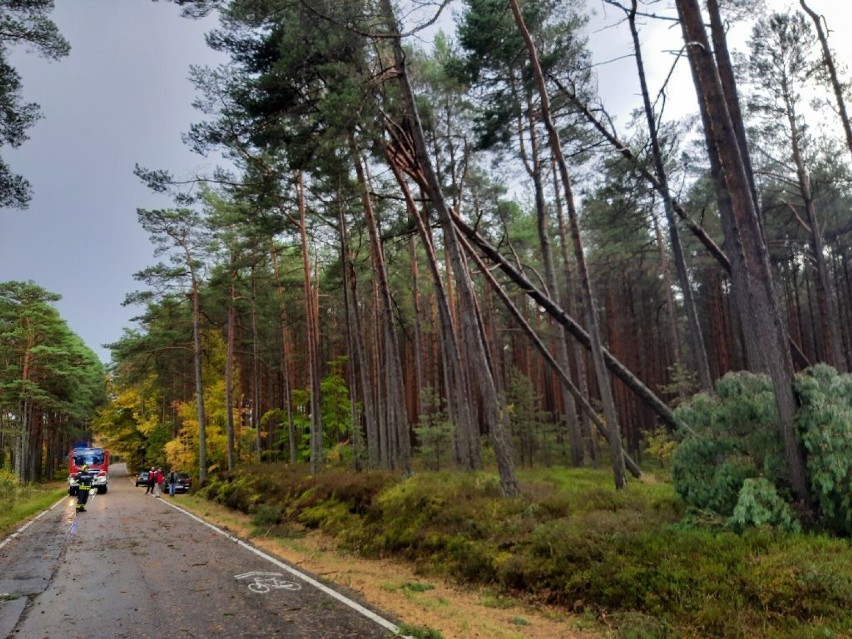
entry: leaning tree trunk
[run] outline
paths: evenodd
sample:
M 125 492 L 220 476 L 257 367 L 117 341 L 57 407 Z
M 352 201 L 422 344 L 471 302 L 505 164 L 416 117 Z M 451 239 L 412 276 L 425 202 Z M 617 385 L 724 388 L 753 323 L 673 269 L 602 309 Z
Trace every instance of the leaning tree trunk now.
M 746 296 L 751 320 L 744 325 L 744 331 L 753 335 L 763 354 L 774 386 L 780 433 L 784 448 L 789 481 L 794 491 L 803 504 L 810 506 L 804 451 L 798 440 L 794 423 L 796 403 L 793 393 L 794 373 L 786 331 L 774 297 L 773 283 L 767 251 L 742 157 L 748 150 L 739 146 L 724 92 L 708 41 L 698 0 L 676 0 L 685 41 L 690 50 L 689 58 L 695 76 L 698 100 L 706 105 L 710 128 L 704 132 L 717 151 L 724 179 L 716 182 L 717 191 L 730 193 L 732 219 L 725 224 L 726 242 L 737 256 L 732 262 L 733 283 Z
M 672 204 L 672 200 L 668 184 L 668 178 L 658 137 L 656 118 L 651 104 L 642 56 L 639 34 L 636 25 L 637 0 L 632 0 L 631 9 L 628 13 L 630 28 L 633 41 L 646 121 L 648 126 L 655 171 L 661 186 L 661 191 L 677 276 L 683 296 L 689 334 L 695 363 L 701 387 L 705 392 L 713 392 L 707 356 L 691 284 L 689 278 L 686 261 Z
M 493 246 L 454 213 L 453 220 L 460 232 L 491 260 L 527 295 L 542 307 L 544 311 L 553 317 L 587 350 L 591 351 L 591 341 L 589 333 L 575 320 L 539 289 L 517 269 Z M 620 361 L 604 348 L 603 355 L 605 363 L 611 373 L 615 375 L 630 388 L 632 392 L 664 422 L 675 429 L 686 427 L 675 416 L 671 408 L 656 395 Z
M 476 470 L 482 467 L 481 449 L 471 409 L 468 375 L 459 346 L 459 339 L 451 311 L 449 295 L 444 287 L 438 260 L 430 231 L 418 209 L 399 167 L 393 159 L 392 155 L 388 155 L 389 163 L 405 198 L 409 215 L 416 225 L 423 245 L 432 279 L 435 296 L 435 303 L 438 308 L 438 322 L 441 345 L 441 356 L 450 418 L 455 420 L 454 439 L 454 457 L 457 466 L 469 470 Z
M 531 156 L 526 169 L 533 181 L 537 221 L 537 228 L 548 295 L 559 302 L 561 295 L 555 272 L 553 255 L 551 247 L 549 224 L 549 215 L 545 200 L 543 180 L 543 165 L 537 135 L 535 118 L 532 100 L 528 99 L 529 139 Z M 569 389 L 561 382 L 560 387 L 571 451 L 571 461 L 573 466 L 578 467 L 583 463 L 583 446 L 574 398 Z M 551 319 L 549 324 L 559 366 L 566 371 L 570 371 L 567 342 L 565 331 L 558 323 Z
M 555 204 L 562 264 L 565 279 L 562 292 L 562 306 L 569 315 L 573 316 L 575 303 L 582 307 L 582 297 L 577 291 L 573 281 L 573 263 L 570 257 L 567 223 L 564 216 L 562 200 L 558 189 L 559 179 L 558 168 L 555 161 L 551 160 L 551 168 L 553 175 Z M 586 355 L 581 346 L 574 340 L 569 343 L 568 337 L 569 331 L 560 323 L 564 341 L 569 346 L 576 370 L 576 375 L 578 388 L 583 398 L 589 398 L 589 385 L 587 371 Z M 597 461 L 599 455 L 596 439 L 593 435 L 590 425 L 590 415 L 585 411 L 580 411 L 580 423 L 582 435 L 587 439 L 589 456 L 593 463 Z
M 508 440 L 508 412 L 497 392 L 493 374 L 489 367 L 488 358 L 476 318 L 470 311 L 475 307 L 475 293 L 454 226 L 449 208 L 429 155 L 423 130 L 406 66 L 399 28 L 390 0 L 382 0 L 381 5 L 386 26 L 389 32 L 394 59 L 394 65 L 401 92 L 402 107 L 411 139 L 414 163 L 421 174 L 423 185 L 436 212 L 442 229 L 446 249 L 451 261 L 462 311 L 460 318 L 465 351 L 469 354 L 471 363 L 477 372 L 475 376 L 479 388 L 484 414 L 490 434 L 500 477 L 501 491 L 505 496 L 517 496 L 519 491 L 513 459 Z
M 468 241 L 462 239 L 465 249 L 477 265 L 488 283 L 501 300 L 542 357 L 544 361 L 557 375 L 566 389 L 570 392 L 597 428 L 602 436 L 608 441 L 611 434 L 583 393 L 574 384 L 570 378 L 570 371 L 557 361 L 503 288 L 476 254 Z M 625 464 L 633 475 L 638 478 L 642 475 L 640 468 L 624 450 L 623 453 Z
M 557 129 L 551 114 L 549 97 L 543 73 L 538 58 L 538 53 L 527 28 L 517 0 L 510 0 L 509 4 L 516 23 L 525 42 L 540 100 L 541 118 L 547 131 L 551 150 L 557 163 L 563 188 L 565 192 L 565 201 L 569 215 L 569 221 L 580 283 L 583 293 L 587 325 L 591 342 L 592 361 L 598 384 L 608 428 L 611 430 L 610 445 L 611 460 L 615 485 L 619 489 L 625 486 L 624 462 L 619 425 L 609 378 L 603 356 L 603 349 L 589 274 L 587 270 L 572 186 Z
M 806 4 L 806 0 L 800 0 L 800 5 L 813 21 L 820 41 L 823 53 L 823 63 L 827 71 L 837 104 L 839 114 L 845 135 L 848 149 L 852 154 L 852 127 L 846 106 L 843 87 L 839 79 L 833 55 L 829 46 L 827 36 L 823 27 L 821 17 Z
M 352 361 L 351 362 L 352 388 L 360 392 L 360 402 L 356 401 L 358 396 L 357 391 L 353 400 L 353 440 L 355 468 L 360 471 L 364 457 L 367 467 L 373 469 L 378 468 L 378 448 L 375 411 L 374 392 L 369 373 L 369 363 L 366 355 L 357 285 L 357 277 L 353 264 L 343 207 L 340 207 L 338 217 L 340 230 L 343 288 L 346 311 L 347 334 Z M 366 429 L 362 431 L 360 413 L 357 408 L 358 404 L 362 405 Z
M 415 239 L 411 234 L 408 244 L 411 262 L 412 292 L 412 310 L 414 325 L 414 372 L 415 378 L 414 387 L 416 394 L 416 408 L 418 419 L 424 412 L 423 399 L 421 389 L 423 385 L 424 374 L 423 355 L 424 350 L 421 314 L 421 301 L 419 287 L 419 271 Z
M 801 133 L 797 120 L 795 108 L 791 101 L 787 100 L 785 107 L 791 135 L 792 155 L 796 169 L 798 189 L 805 208 L 807 231 L 809 235 L 814 268 L 814 282 L 820 318 L 820 335 L 822 346 L 822 354 L 825 362 L 841 371 L 845 370 L 845 364 L 836 327 L 837 311 L 825 255 L 823 237 L 814 203 L 809 174 L 806 167 L 801 144 Z
M 758 222 L 762 224 L 757 190 L 750 155 L 747 151 L 748 145 L 743 117 L 736 85 L 734 68 L 728 48 L 726 39 L 727 27 L 721 18 L 718 0 L 707 0 L 707 5 L 710 18 L 710 26 L 714 57 L 716 61 L 719 77 L 724 95 L 727 108 L 730 115 L 734 131 L 734 135 L 741 150 L 740 153 L 749 189 L 758 217 Z

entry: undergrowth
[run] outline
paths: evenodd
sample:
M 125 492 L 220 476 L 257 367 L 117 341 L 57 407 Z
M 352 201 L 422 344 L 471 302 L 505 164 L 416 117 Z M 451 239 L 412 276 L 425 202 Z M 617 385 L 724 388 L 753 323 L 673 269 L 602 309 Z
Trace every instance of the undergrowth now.
M 446 577 L 459 582 L 490 586 L 498 592 L 608 619 L 620 637 L 749 637 L 771 639 L 786 637 L 840 637 L 852 635 L 852 555 L 848 540 L 786 532 L 766 527 L 748 529 L 739 534 L 727 526 L 696 526 L 683 522 L 684 509 L 670 484 L 659 482 L 632 482 L 622 491 L 613 490 L 609 472 L 556 469 L 520 472 L 521 496 L 502 499 L 496 476 L 485 473 L 424 473 L 402 480 L 387 473 L 350 473 L 335 471 L 311 479 L 306 467 L 265 465 L 211 478 L 204 495 L 252 515 L 254 524 L 263 534 L 293 534 L 297 528 L 320 528 L 336 537 L 341 549 L 368 557 L 395 557 L 415 563 L 420 574 Z

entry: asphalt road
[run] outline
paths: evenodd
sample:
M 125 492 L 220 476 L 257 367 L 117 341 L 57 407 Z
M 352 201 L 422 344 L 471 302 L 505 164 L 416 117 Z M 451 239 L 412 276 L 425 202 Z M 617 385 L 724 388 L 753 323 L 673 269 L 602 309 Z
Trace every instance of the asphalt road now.
M 0 547 L 0 636 L 9 639 L 186 639 L 191 638 L 388 639 L 396 628 L 384 615 L 368 610 L 349 593 L 339 594 L 309 575 L 295 575 L 287 565 L 177 509 L 181 496 L 156 498 L 135 487 L 122 464 L 110 468 L 109 492 L 95 497 L 84 513 L 75 513 L 76 499 L 66 498 Z

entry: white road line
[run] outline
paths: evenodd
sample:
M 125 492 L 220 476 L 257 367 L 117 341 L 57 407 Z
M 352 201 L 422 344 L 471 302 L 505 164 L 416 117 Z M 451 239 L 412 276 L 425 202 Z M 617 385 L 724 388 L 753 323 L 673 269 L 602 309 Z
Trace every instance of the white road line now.
M 220 534 L 244 548 L 304 581 L 363 615 L 396 635 L 400 633 L 400 628 L 391 622 L 347 597 L 305 574 L 270 555 L 258 549 L 241 539 L 223 530 L 190 512 L 168 501 L 162 500 L 166 504 Z M 414 639 L 408 636 L 402 636 L 401 639 Z
M 23 532 L 36 521 L 62 503 L 67 499 L 64 495 L 61 499 L 29 521 L 3 541 L 0 545 L 0 550 Z

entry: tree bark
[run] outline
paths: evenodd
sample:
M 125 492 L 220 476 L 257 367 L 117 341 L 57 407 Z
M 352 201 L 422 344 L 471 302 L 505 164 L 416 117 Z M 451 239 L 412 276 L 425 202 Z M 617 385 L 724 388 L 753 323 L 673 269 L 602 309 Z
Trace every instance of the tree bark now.
M 456 215 L 454 215 L 453 220 L 457 228 L 510 278 L 523 291 L 568 330 L 575 339 L 587 350 L 591 349 L 590 336 L 583 327 L 525 277 L 502 256 L 499 251 Z M 603 353 L 604 360 L 609 370 L 620 379 L 648 406 L 666 423 L 675 429 L 685 427 L 675 417 L 671 409 L 623 364 L 604 348 Z
M 362 203 L 370 241 L 373 267 L 380 293 L 381 315 L 385 330 L 388 394 L 389 431 L 393 433 L 394 446 L 391 457 L 391 465 L 407 475 L 411 473 L 411 445 L 406 413 L 404 405 L 403 376 L 399 345 L 396 335 L 392 301 L 384 259 L 383 250 L 370 194 L 370 188 L 359 152 L 353 138 L 350 142 L 357 177 L 361 190 Z
M 321 412 L 321 393 L 317 344 L 317 310 L 314 306 L 314 298 L 309 257 L 309 250 L 307 238 L 306 205 L 304 194 L 304 177 L 301 171 L 297 174 L 297 202 L 299 214 L 299 226 L 304 285 L 306 325 L 305 335 L 310 392 L 310 467 L 312 476 L 317 476 L 324 462 L 323 426 Z
M 820 41 L 823 53 L 823 63 L 827 71 L 837 104 L 838 112 L 845 134 L 848 149 L 852 154 L 852 129 L 845 101 L 843 88 L 840 82 L 832 53 L 828 43 L 828 39 L 822 24 L 822 18 L 806 4 L 806 0 L 800 0 L 800 5 L 813 21 Z
M 232 253 L 231 258 L 232 267 L 230 272 L 228 317 L 227 324 L 227 343 L 225 369 L 226 428 L 227 446 L 227 462 L 229 472 L 235 468 L 235 443 L 233 414 L 234 410 L 233 391 L 233 380 L 235 329 L 236 321 L 236 292 L 235 287 L 236 271 L 233 267 L 234 257 Z
M 544 193 L 542 160 L 537 137 L 534 106 L 531 97 L 528 101 L 529 139 L 531 156 L 527 170 L 533 181 L 537 219 L 537 228 L 541 250 L 541 257 L 544 267 L 546 286 L 549 296 L 559 302 L 561 295 L 556 276 L 550 238 L 548 213 Z M 569 390 L 563 383 L 560 387 L 564 409 L 564 418 L 569 438 L 572 466 L 579 467 L 583 462 L 583 446 L 574 398 Z M 551 320 L 550 325 L 551 337 L 555 346 L 557 361 L 563 370 L 570 371 L 566 338 L 564 330 L 557 322 Z M 519 142 L 523 147 L 523 139 Z
M 470 399 L 470 385 L 467 371 L 459 345 L 460 341 L 450 308 L 448 294 L 443 285 L 438 261 L 431 235 L 422 215 L 418 211 L 414 200 L 399 168 L 389 155 L 389 163 L 405 198 L 409 216 L 416 224 L 424 249 L 433 283 L 435 304 L 438 308 L 438 318 L 441 340 L 441 360 L 443 364 L 445 383 L 450 415 L 456 424 L 454 435 L 454 454 L 456 465 L 472 471 L 482 467 L 481 450 L 478 433 L 474 423 Z
M 414 161 L 423 179 L 423 185 L 437 213 L 442 228 L 446 248 L 451 261 L 462 309 L 461 318 L 462 331 L 465 341 L 464 348 L 477 372 L 475 377 L 479 387 L 484 413 L 489 429 L 498 469 L 502 493 L 506 496 L 516 496 L 519 492 L 512 454 L 507 440 L 508 426 L 508 413 L 497 392 L 492 372 L 488 365 L 488 359 L 476 319 L 469 311 L 475 308 L 475 296 L 472 284 L 452 221 L 450 210 L 429 155 L 413 92 L 408 75 L 400 37 L 400 32 L 390 0 L 381 0 L 381 6 L 393 50 L 394 66 L 401 91 L 401 98 L 408 129 L 410 133 Z
M 279 304 L 279 319 L 281 327 L 281 333 L 282 347 L 281 358 L 283 393 L 283 401 L 287 417 L 289 453 L 289 460 L 291 464 L 295 464 L 297 460 L 297 446 L 295 425 L 292 412 L 292 398 L 291 394 L 292 384 L 290 372 L 290 338 L 288 328 L 288 322 L 283 287 L 281 283 L 281 276 L 278 264 L 277 251 L 273 245 L 271 255 Z
M 518 0 L 508 0 L 517 25 L 525 42 L 540 100 L 541 118 L 547 131 L 551 149 L 558 166 L 569 214 L 569 221 L 580 283 L 584 296 L 587 325 L 591 342 L 592 361 L 597 379 L 607 425 L 611 432 L 610 443 L 613 472 L 616 488 L 623 488 L 625 484 L 624 467 L 620 429 L 616 412 L 609 378 L 604 361 L 603 350 L 590 280 L 586 267 L 584 254 L 571 184 L 558 133 L 551 114 L 549 96 L 535 46 L 523 19 Z
M 467 252 L 475 262 L 483 275 L 532 343 L 536 348 L 546 364 L 555 372 L 560 379 L 562 384 L 572 395 L 598 429 L 601 435 L 608 441 L 612 434 L 600 419 L 592 406 L 580 390 L 574 384 L 570 378 L 570 371 L 562 366 L 553 356 L 503 288 L 496 280 L 468 242 L 463 239 L 463 244 Z M 640 468 L 626 452 L 622 451 L 625 463 L 632 474 L 638 478 L 642 475 Z
M 774 386 L 780 433 L 783 443 L 789 479 L 795 493 L 804 505 L 811 506 L 806 472 L 805 455 L 797 437 L 794 421 L 796 406 L 793 390 L 794 375 L 787 335 L 775 300 L 768 256 L 741 154 L 748 149 L 740 149 L 706 34 L 698 0 L 676 0 L 685 40 L 691 52 L 689 58 L 694 70 L 698 99 L 706 105 L 710 127 L 705 133 L 708 140 L 713 140 L 725 179 L 716 182 L 717 191 L 730 193 L 732 218 L 725 225 L 726 241 L 739 258 L 732 261 L 735 287 L 741 288 L 747 299 L 751 322 L 744 324 L 744 332 L 753 334 L 756 343 L 760 345 Z
M 632 0 L 631 9 L 628 14 L 631 33 L 633 41 L 646 121 L 648 127 L 656 175 L 661 186 L 660 192 L 662 197 L 678 281 L 680 285 L 684 301 L 684 306 L 695 365 L 702 390 L 709 393 L 713 392 L 706 352 L 693 294 L 693 290 L 689 278 L 687 266 L 673 209 L 672 200 L 657 131 L 656 118 L 651 105 L 638 32 L 636 24 L 637 0 Z

